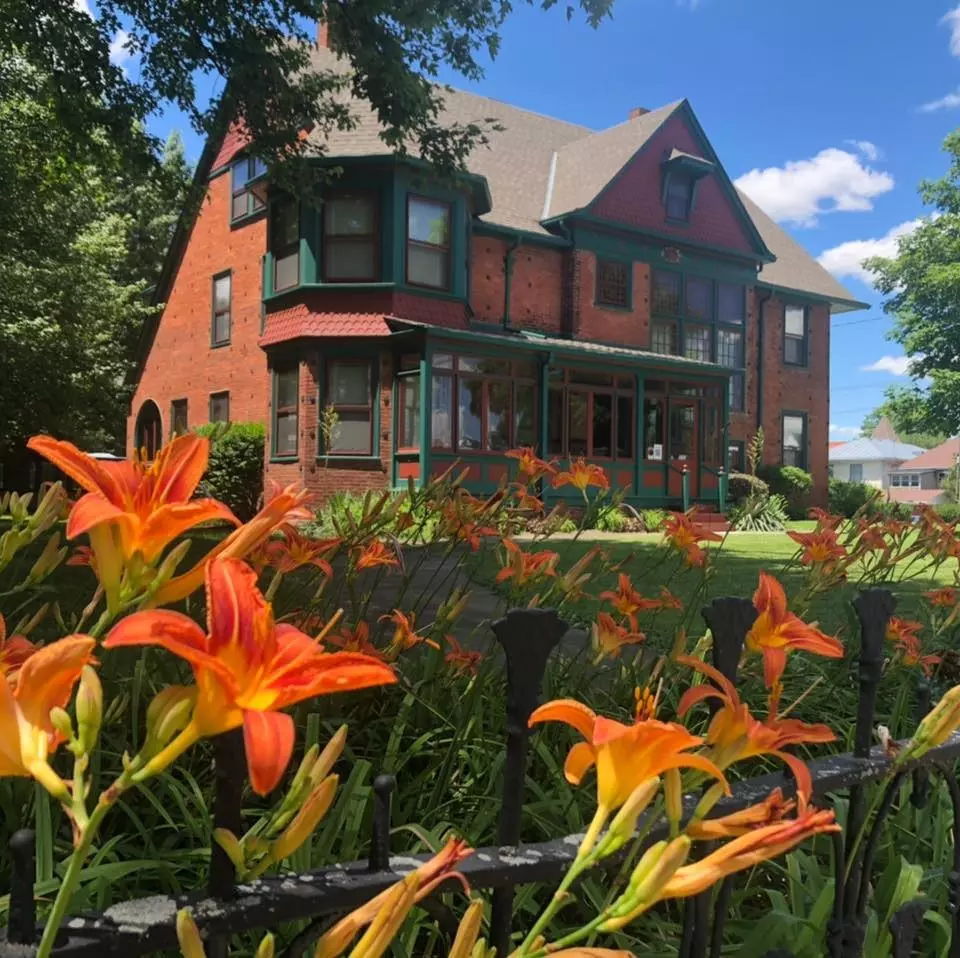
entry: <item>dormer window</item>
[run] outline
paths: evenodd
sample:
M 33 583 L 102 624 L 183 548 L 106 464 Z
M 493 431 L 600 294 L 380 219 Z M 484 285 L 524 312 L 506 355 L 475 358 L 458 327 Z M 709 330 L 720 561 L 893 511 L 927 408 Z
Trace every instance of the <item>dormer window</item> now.
M 678 172 L 668 174 L 666 186 L 666 195 L 665 202 L 667 219 L 685 222 L 689 220 L 693 196 L 693 190 L 694 182 L 691 176 Z
M 666 218 L 669 222 L 680 223 L 689 222 L 691 214 L 694 208 L 699 180 L 713 172 L 714 164 L 706 159 L 674 149 L 662 163 L 663 179 L 663 200 Z

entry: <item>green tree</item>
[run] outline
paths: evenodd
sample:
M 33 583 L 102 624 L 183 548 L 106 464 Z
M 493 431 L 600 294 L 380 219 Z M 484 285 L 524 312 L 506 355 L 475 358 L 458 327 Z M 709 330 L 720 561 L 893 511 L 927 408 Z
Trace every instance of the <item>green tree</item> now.
M 861 428 L 865 435 L 870 436 L 884 417 L 888 419 L 903 442 L 931 449 L 948 438 L 947 433 L 937 428 L 937 424 L 929 419 L 929 412 L 924 393 L 919 387 L 905 387 L 891 386 L 886 389 L 883 402 L 864 417 Z
M 285 168 L 289 177 L 304 149 L 302 131 L 314 125 L 322 129 L 349 128 L 353 118 L 341 95 L 347 92 L 366 98 L 379 117 L 391 146 L 413 145 L 423 158 L 445 168 L 460 166 L 473 145 L 484 138 L 483 123 L 437 124 L 444 89 L 434 83 L 442 69 L 451 68 L 471 81 L 481 77 L 480 50 L 495 56 L 500 44 L 499 30 L 514 5 L 512 0 L 149 0 L 97 0 L 95 19 L 72 0 L 44 0 L 40 17 L 36 0 L 0 0 L 0 60 L 19 54 L 43 72 L 46 96 L 60 126 L 74 142 L 88 146 L 98 130 L 108 130 L 110 143 L 124 143 L 134 156 L 149 156 L 149 143 L 142 126 L 147 117 L 168 103 L 181 109 L 201 135 L 218 137 L 230 121 L 241 116 L 273 173 Z M 326 23 L 331 45 L 352 65 L 354 75 L 316 68 L 309 56 L 316 22 Z M 564 6 L 569 19 L 577 5 L 594 27 L 610 12 L 614 0 L 571 0 Z M 198 92 L 198 78 L 212 76 L 227 80 L 222 102 L 208 102 Z M 111 61 L 110 46 L 119 40 L 127 53 L 139 59 L 136 77 Z M 557 5 L 557 0 L 525 0 L 547 9 Z
M 944 149 L 950 157 L 950 167 L 943 179 L 921 182 L 919 190 L 921 200 L 935 212 L 912 233 L 899 239 L 897 256 L 891 259 L 874 258 L 865 263 L 875 276 L 875 285 L 885 296 L 884 309 L 895 317 L 891 338 L 902 345 L 907 356 L 912 360 L 911 375 L 919 384 L 905 393 L 904 403 L 914 410 L 924 431 L 940 434 L 954 434 L 960 430 L 960 130 L 945 138 Z

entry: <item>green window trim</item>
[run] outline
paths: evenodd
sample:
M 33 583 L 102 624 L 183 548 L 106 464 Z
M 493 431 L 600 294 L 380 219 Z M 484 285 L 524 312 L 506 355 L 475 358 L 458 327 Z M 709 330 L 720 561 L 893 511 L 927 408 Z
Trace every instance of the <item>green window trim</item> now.
M 223 390 L 214 392 L 209 394 L 208 407 L 208 422 L 221 422 L 230 423 L 230 390 Z M 224 416 L 215 418 L 215 404 L 220 402 L 224 403 Z
M 227 269 L 214 274 L 211 279 L 211 299 L 210 342 L 211 348 L 218 348 L 230 345 L 232 336 L 232 269 Z M 223 280 L 227 280 L 227 303 L 226 308 L 217 308 L 217 284 Z M 225 317 L 226 335 L 218 339 L 217 332 L 218 319 Z
M 809 368 L 810 330 L 810 310 L 808 306 L 788 302 L 784 304 L 782 332 L 783 344 L 782 357 L 783 365 L 795 368 Z M 798 311 L 802 313 L 802 335 L 787 332 L 788 314 L 792 311 Z
M 231 181 L 231 193 L 229 211 L 230 226 L 246 223 L 266 212 L 266 205 L 263 188 L 267 171 L 263 161 L 257 157 L 246 154 L 236 159 L 229 165 Z M 237 186 L 238 174 L 242 170 L 243 182 Z
M 633 310 L 633 261 L 620 258 L 597 255 L 595 261 L 595 277 L 594 304 L 597 308 L 629 312 Z M 617 269 L 622 267 L 623 273 L 622 277 L 614 275 Z
M 454 202 L 448 200 L 411 191 L 406 193 L 406 214 L 403 225 L 404 247 L 404 260 L 403 283 L 413 289 L 424 288 L 439 292 L 449 293 L 453 291 L 454 251 Z M 419 240 L 411 238 L 410 231 L 412 206 L 418 202 L 445 208 L 446 235 L 445 242 L 435 242 L 431 240 Z M 444 256 L 443 282 L 438 284 L 410 280 L 411 248 Z
M 271 378 L 271 430 L 270 445 L 271 461 L 299 461 L 299 404 L 300 376 L 299 361 L 294 362 L 273 368 Z M 292 416 L 295 422 L 293 451 L 278 450 L 279 423 L 280 418 Z M 291 372 L 295 374 L 295 390 L 296 404 L 282 407 L 279 406 L 279 395 L 280 377 Z
M 808 413 L 803 411 L 784 409 L 781 413 L 781 466 L 795 466 L 807 471 L 809 462 L 808 449 L 809 444 Z M 802 420 L 800 445 L 798 451 L 797 462 L 787 462 L 786 429 L 786 421 L 789 417 Z

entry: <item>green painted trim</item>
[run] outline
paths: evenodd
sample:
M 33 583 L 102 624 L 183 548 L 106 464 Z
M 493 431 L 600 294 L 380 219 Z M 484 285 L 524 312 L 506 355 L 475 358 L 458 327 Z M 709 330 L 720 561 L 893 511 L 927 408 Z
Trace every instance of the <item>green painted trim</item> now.
M 635 455 L 633 489 L 635 495 L 639 494 L 641 487 L 641 478 L 643 473 L 645 458 L 645 417 L 644 413 L 645 393 L 645 377 L 640 373 L 635 373 L 635 434 L 634 438 L 635 448 Z
M 549 352 L 541 361 L 539 372 L 540 377 L 539 386 L 540 391 L 539 402 L 539 411 L 540 417 L 539 428 L 539 455 L 546 460 L 548 456 L 549 432 L 549 400 L 550 396 L 549 379 L 549 370 L 552 356 Z
M 764 289 L 776 294 L 782 294 L 788 297 L 800 298 L 815 303 L 843 306 L 842 312 L 848 312 L 871 308 L 870 304 L 852 299 L 833 298 L 805 290 L 778 285 L 763 281 L 759 276 L 756 281 L 756 289 Z
M 300 383 L 300 365 L 299 360 L 295 360 L 290 366 L 282 369 L 271 367 L 270 430 L 270 462 L 299 462 L 300 395 L 299 391 Z M 289 371 L 290 367 L 295 370 L 297 379 L 296 393 L 297 397 L 297 422 L 296 453 L 279 455 L 276 448 L 277 426 L 277 403 L 278 377 L 279 373 Z
M 232 267 L 213 274 L 210 285 L 211 296 L 210 307 L 210 345 L 211 349 L 231 346 L 233 325 L 233 304 Z M 216 306 L 215 293 L 216 281 L 228 276 L 230 280 L 230 304 L 228 320 L 228 334 L 226 339 L 219 341 L 215 340 L 215 310 Z
M 316 280 L 318 274 L 317 263 L 318 265 L 316 238 L 315 233 L 317 216 L 307 203 L 298 203 L 299 221 L 299 285 Z
M 299 457 L 295 456 L 275 456 L 271 455 L 269 462 L 272 464 L 295 464 L 299 463 Z
M 800 417 L 803 421 L 803 443 L 802 447 L 803 461 L 799 468 L 808 470 L 809 460 L 809 415 L 807 411 L 795 410 L 785 408 L 781 410 L 781 453 L 780 460 L 781 466 L 786 465 L 783 461 L 784 441 L 784 419 L 788 416 Z
M 473 219 L 473 235 L 486 236 L 507 239 L 519 235 L 525 245 L 539 245 L 561 249 L 569 249 L 573 247 L 573 243 L 568 239 L 550 234 L 542 234 L 526 230 L 516 229 L 500 224 L 484 220 Z
M 432 418 L 432 383 L 431 364 L 426 348 L 421 357 L 419 365 L 420 373 L 420 420 L 420 482 L 421 486 L 429 478 L 431 466 Z
M 338 342 L 327 340 L 317 354 L 317 446 L 316 461 L 383 462 L 379 453 L 381 424 L 380 377 L 380 353 L 382 346 L 381 342 L 372 343 L 368 341 Z M 323 437 L 319 429 L 319 418 L 325 405 L 324 399 L 326 391 L 328 361 L 332 359 L 367 360 L 371 368 L 372 425 L 371 454 L 361 454 L 325 453 L 323 446 Z
M 634 303 L 633 296 L 633 261 L 623 256 L 601 256 L 596 256 L 593 304 L 595 308 L 617 312 L 632 312 Z M 598 295 L 600 276 L 600 261 L 618 263 L 626 267 L 627 275 L 627 303 L 623 306 L 603 303 L 599 302 Z

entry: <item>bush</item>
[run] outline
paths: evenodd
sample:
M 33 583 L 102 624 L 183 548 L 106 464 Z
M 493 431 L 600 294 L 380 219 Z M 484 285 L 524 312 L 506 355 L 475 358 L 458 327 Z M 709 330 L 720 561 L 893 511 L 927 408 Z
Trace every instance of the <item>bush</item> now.
M 751 496 L 729 512 L 729 519 L 732 527 L 738 531 L 765 532 L 782 532 L 789 518 L 786 499 L 780 494 Z
M 944 521 L 952 523 L 960 520 L 960 504 L 954 503 L 943 503 L 935 506 L 935 511 Z
M 667 517 L 667 512 L 659 509 L 646 509 L 641 511 L 640 515 L 645 531 L 650 532 L 656 532 L 660 530 Z
M 830 512 L 850 518 L 877 496 L 877 490 L 863 483 L 853 482 L 831 478 L 829 482 L 828 507 Z
M 609 504 L 602 507 L 598 512 L 595 518 L 594 524 L 594 528 L 600 531 L 615 533 L 625 531 L 628 524 L 628 519 L 618 504 Z
M 809 496 L 813 483 L 812 474 L 796 466 L 767 466 L 758 468 L 758 475 L 767 482 L 771 494 L 781 496 L 785 500 L 790 518 L 799 519 L 806 518 Z
M 343 536 L 345 531 L 369 524 L 368 513 L 372 503 L 380 498 L 380 494 L 341 492 L 336 492 L 316 512 L 315 518 L 304 526 L 304 533 L 317 538 L 329 538 Z M 437 510 L 428 511 L 424 506 L 411 508 L 404 505 L 408 498 L 405 492 L 397 492 L 392 495 L 390 504 L 379 513 L 378 529 L 382 534 L 409 543 L 433 540 L 441 518 Z
M 198 427 L 195 432 L 209 438 L 211 442 L 208 468 L 198 490 L 201 495 L 212 497 L 224 502 L 242 521 L 247 521 L 256 513 L 262 496 L 264 479 L 265 428 L 261 423 L 211 423 Z
M 913 509 L 911 505 L 884 500 L 878 492 L 865 506 L 864 513 L 868 518 L 880 517 L 886 519 L 894 519 L 908 521 L 913 517 Z
M 769 494 L 769 488 L 766 482 L 754 475 L 734 472 L 729 475 L 728 482 L 728 498 L 735 504 L 739 504 L 752 496 L 763 496 Z

